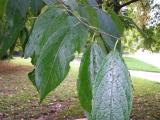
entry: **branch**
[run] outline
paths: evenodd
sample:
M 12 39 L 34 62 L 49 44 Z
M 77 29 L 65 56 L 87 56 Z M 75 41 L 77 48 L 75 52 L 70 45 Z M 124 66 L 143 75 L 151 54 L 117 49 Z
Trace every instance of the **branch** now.
M 119 6 L 120 8 L 120 9 L 125 6 L 129 5 L 135 2 L 140 1 L 138 0 L 132 0 Z
M 119 0 L 113 0 L 114 8 L 114 12 L 118 14 L 121 8 L 120 7 Z
M 85 26 L 91 30 L 97 33 L 102 33 L 100 34 L 106 35 L 118 40 L 120 38 L 118 37 L 106 32 L 102 32 L 104 31 L 100 29 L 93 26 L 91 26 L 85 22 L 84 22 L 80 16 L 74 15 L 76 14 L 71 11 L 73 10 L 68 9 L 68 8 L 62 0 L 58 0 L 59 3 L 63 5 L 63 6 L 66 10 L 67 11 L 72 14 L 73 14 L 76 19 Z M 78 24 L 79 24 L 79 23 L 78 22 Z

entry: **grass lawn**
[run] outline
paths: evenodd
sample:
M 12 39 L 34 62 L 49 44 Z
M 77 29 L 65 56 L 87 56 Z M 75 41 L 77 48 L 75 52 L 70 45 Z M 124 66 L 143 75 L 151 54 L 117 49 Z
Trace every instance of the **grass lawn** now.
M 0 120 L 2 119 L 8 120 L 25 119 L 27 120 L 32 118 L 34 119 L 53 120 L 72 120 L 78 118 L 84 117 L 83 111 L 80 106 L 79 103 L 76 90 L 76 78 L 78 74 L 78 66 L 76 62 L 75 62 L 70 65 L 72 66 L 69 74 L 66 79 L 55 91 L 51 92 L 47 98 L 46 98 L 42 104 L 39 104 L 38 99 L 38 95 L 35 89 L 30 82 L 27 77 L 27 72 L 31 71 L 32 66 L 17 65 L 9 63 L 8 64 L 4 63 L 0 63 L 0 70 Z M 160 120 L 160 84 L 153 82 L 137 78 L 133 78 L 133 84 L 134 88 L 133 93 L 134 96 L 133 101 L 133 108 L 131 116 L 132 120 Z
M 150 64 L 144 62 L 135 58 L 128 57 L 124 57 L 124 59 L 127 65 L 130 70 L 144 71 L 153 72 L 160 72 L 160 68 L 157 67 Z

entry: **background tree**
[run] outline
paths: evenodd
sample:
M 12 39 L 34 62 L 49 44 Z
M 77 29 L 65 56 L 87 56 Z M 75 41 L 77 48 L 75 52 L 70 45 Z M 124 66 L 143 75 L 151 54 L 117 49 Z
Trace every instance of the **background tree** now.
M 160 10 L 159 7 L 160 3 L 157 3 L 153 0 L 149 1 L 140 1 L 133 4 L 123 10 L 123 14 L 124 14 L 129 17 L 132 18 L 139 27 L 141 30 L 137 29 L 133 26 L 133 22 L 126 21 L 125 25 L 126 27 L 127 28 L 125 33 L 130 33 L 131 33 L 130 35 L 126 36 L 126 34 L 124 34 L 123 40 L 122 41 L 125 49 L 124 49 L 125 51 L 134 52 L 138 49 L 141 48 L 153 51 L 154 52 L 159 52 L 159 46 L 158 37 L 159 35 L 153 33 L 158 33 L 159 30 L 157 29 L 160 23 L 159 24 L 160 19 L 158 10 L 159 11 Z M 130 45 L 133 45 L 138 47 L 130 47 Z M 133 39 L 132 34 L 134 34 L 134 38 Z M 141 31 L 142 29 L 144 31 Z M 140 32 L 142 34 L 139 34 Z M 127 36 L 128 39 L 126 39 Z M 132 32 L 133 31 L 135 32 Z M 139 30 L 139 33 L 138 32 Z

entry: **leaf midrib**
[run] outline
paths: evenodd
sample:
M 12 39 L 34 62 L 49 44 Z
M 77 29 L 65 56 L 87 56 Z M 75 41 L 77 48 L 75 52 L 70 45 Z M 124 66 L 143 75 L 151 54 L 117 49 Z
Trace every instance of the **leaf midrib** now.
M 60 47 L 58 47 L 58 50 L 54 58 L 52 66 L 49 74 L 46 80 L 47 82 L 45 86 L 45 90 L 49 81 L 49 79 L 50 77 L 55 64 L 55 62 L 59 53 L 59 52 L 64 44 L 63 44 L 65 41 L 65 39 L 64 39 L 67 35 L 70 31 L 71 32 L 71 30 L 69 31 L 67 31 L 65 36 L 63 38 L 60 44 Z M 72 28 L 73 29 L 75 26 Z

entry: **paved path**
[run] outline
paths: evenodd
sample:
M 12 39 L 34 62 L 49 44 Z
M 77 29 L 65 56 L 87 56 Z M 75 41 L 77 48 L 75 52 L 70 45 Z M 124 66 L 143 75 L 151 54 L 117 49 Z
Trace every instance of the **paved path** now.
M 160 53 L 152 53 L 148 51 L 141 52 L 143 51 L 140 50 L 138 51 L 134 54 L 128 55 L 127 56 L 131 57 L 136 58 L 145 62 L 151 64 L 155 66 L 160 67 Z
M 139 71 L 134 71 L 130 70 L 131 76 L 133 76 L 143 78 L 147 80 L 156 81 L 156 82 L 160 82 L 160 73 L 147 72 Z M 27 59 L 15 58 L 15 61 L 21 61 L 20 64 L 22 61 L 26 61 L 22 63 L 30 64 L 28 63 L 30 63 L 30 59 Z M 158 59 L 158 58 L 154 61 L 152 61 L 154 59 L 150 60 L 150 58 L 148 61 L 151 61 L 153 62 L 158 66 L 160 63 L 158 60 L 159 60 L 160 60 L 160 58 Z M 80 62 L 80 60 L 79 59 L 75 59 L 72 63 L 74 65 L 75 64 L 79 66 Z M 143 55 L 143 56 L 143 57 L 140 58 L 143 59 L 141 58 L 145 59 L 148 60 L 146 59 L 148 58 L 144 57 L 145 56 L 147 56 L 147 55 Z M 131 56 L 137 58 L 139 57 L 136 56 Z M 160 54 L 159 56 L 158 55 L 154 55 L 157 56 L 160 57 Z M 155 56 L 153 55 L 151 56 L 154 58 L 153 56 Z
M 135 54 L 129 55 L 127 55 L 127 56 L 135 58 L 145 62 L 153 65 L 157 67 L 160 67 L 160 53 L 152 53 L 148 51 L 144 51 L 144 52 L 141 50 L 137 51 Z M 144 78 L 144 79 L 153 81 L 160 82 L 160 73 L 147 72 L 141 71 L 130 71 L 131 75 L 132 76 L 141 77 L 139 78 Z
M 152 81 L 159 82 L 160 82 L 160 73 L 152 72 L 138 71 L 129 70 L 132 77 L 133 76 L 141 78 Z M 71 63 L 78 65 L 80 64 L 80 60 L 76 60 L 78 59 L 75 60 Z
M 156 82 L 160 82 L 160 73 L 151 72 L 137 71 L 130 70 L 131 77 L 132 76 L 133 76 L 146 79 L 147 80 L 155 81 Z

